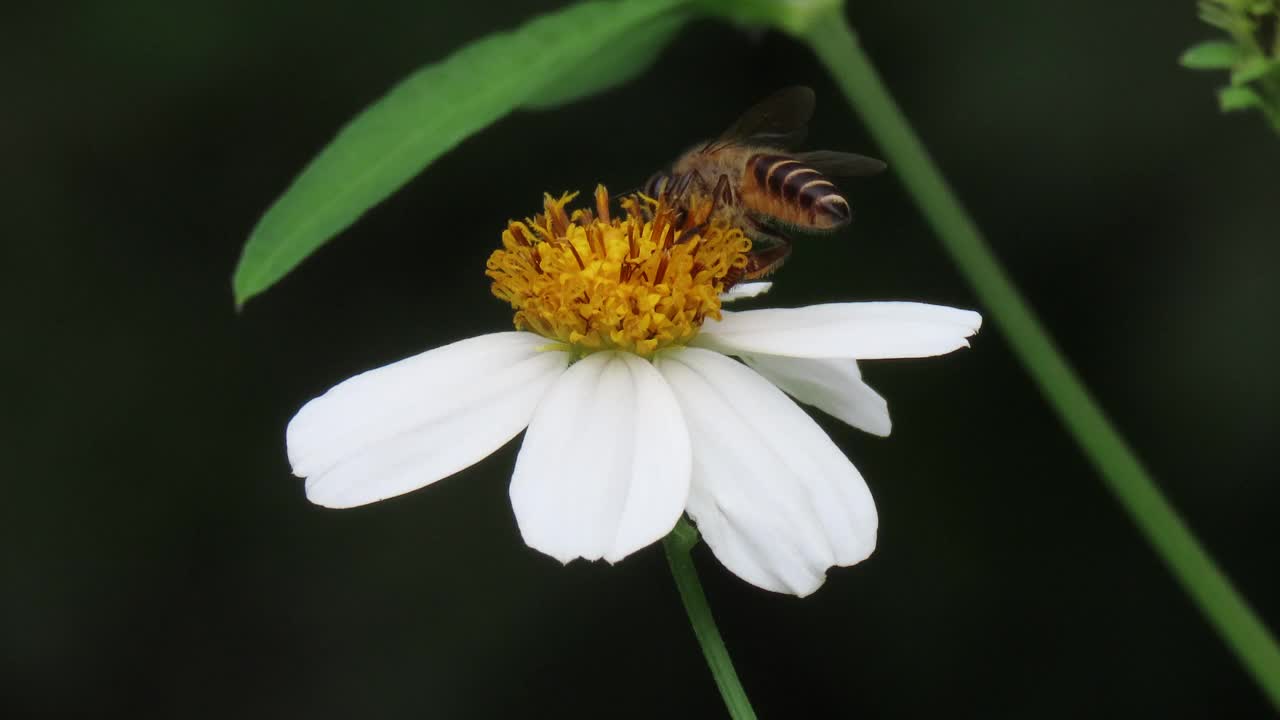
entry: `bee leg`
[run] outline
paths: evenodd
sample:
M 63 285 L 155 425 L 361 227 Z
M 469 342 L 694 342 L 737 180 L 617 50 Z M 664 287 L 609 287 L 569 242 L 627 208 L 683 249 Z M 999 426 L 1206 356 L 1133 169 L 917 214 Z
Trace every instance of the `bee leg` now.
M 695 169 L 681 175 L 673 187 L 670 197 L 677 202 L 685 201 L 695 185 L 703 191 L 707 191 L 708 186 L 705 180 L 699 171 Z
M 735 205 L 737 202 L 736 195 L 728 175 L 722 174 L 719 179 L 713 196 L 718 197 L 726 205 Z
M 692 170 L 687 175 L 689 179 L 682 190 L 689 192 L 696 186 L 700 192 L 710 198 L 710 203 L 704 210 L 699 213 L 699 220 L 687 219 L 686 224 L 690 226 L 697 225 L 697 231 L 701 232 L 713 218 L 717 209 L 723 204 L 728 205 L 733 203 L 733 193 L 728 175 L 721 174 L 713 189 L 698 170 Z M 684 204 L 688 207 L 688 203 Z
M 792 251 L 792 241 L 780 232 L 768 230 L 758 219 L 752 218 L 747 233 L 752 241 L 752 248 L 748 255 L 747 264 L 743 274 L 743 279 L 754 280 L 764 277 L 778 270 L 788 258 Z
M 778 244 L 758 250 L 753 249 L 748 256 L 748 262 L 743 274 L 743 279 L 754 280 L 762 278 L 771 274 L 781 268 L 791 253 L 793 247 L 791 240 L 777 235 Z
M 681 228 L 681 237 L 677 240 L 677 244 L 685 242 L 695 235 L 700 235 L 706 230 L 708 223 L 706 220 L 696 225 L 692 223 L 692 217 L 686 213 L 684 220 L 684 224 Z
M 696 183 L 700 191 L 706 193 L 710 192 L 711 188 L 710 186 L 703 176 L 696 170 L 694 170 L 690 173 L 693 177 L 690 184 Z
M 715 211 L 722 205 L 729 206 L 734 204 L 734 196 L 729 178 L 726 174 L 721 174 L 714 188 L 711 193 L 712 203 L 708 216 L 714 215 Z
M 737 284 L 742 280 L 745 273 L 745 268 L 730 268 L 723 279 L 722 292 L 728 290 Z
M 727 290 L 743 281 L 757 280 L 767 276 L 778 270 L 788 258 L 792 250 L 792 240 L 779 235 L 753 234 L 753 249 L 748 255 L 745 267 L 731 269 L 726 275 L 723 281 L 723 290 Z
M 721 174 L 715 186 L 710 192 L 711 204 L 700 222 L 695 222 L 693 218 L 688 216 L 684 218 L 684 228 L 685 236 L 690 237 L 695 234 L 703 233 L 718 209 L 722 206 L 729 206 L 735 203 L 734 195 L 728 175 Z M 698 182 L 706 189 L 705 179 L 695 170 L 690 175 L 697 174 L 696 178 L 689 183 Z M 761 232 L 758 223 L 755 228 Z
M 729 185 L 729 179 L 727 175 L 722 174 L 715 187 L 710 193 L 711 203 L 705 213 L 701 215 L 701 221 L 696 221 L 689 212 L 685 211 L 684 225 L 685 237 L 703 233 L 711 221 L 721 203 L 729 204 L 732 197 L 732 191 Z M 706 189 L 706 182 L 699 173 L 696 180 Z M 697 173 L 696 169 L 690 174 Z M 721 200 L 728 197 L 730 200 Z
M 662 198 L 669 206 L 675 210 L 675 217 L 673 224 L 681 228 L 687 237 L 691 236 L 688 232 L 692 227 L 699 224 L 699 220 L 690 211 L 690 205 L 687 200 L 695 183 L 705 186 L 705 181 L 697 170 L 677 175 L 674 182 L 670 186 L 670 190 Z

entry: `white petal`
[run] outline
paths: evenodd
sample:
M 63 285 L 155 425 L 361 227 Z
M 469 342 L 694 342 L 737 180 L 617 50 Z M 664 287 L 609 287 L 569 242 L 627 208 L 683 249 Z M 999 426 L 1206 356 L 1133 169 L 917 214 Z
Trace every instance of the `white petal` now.
M 720 295 L 720 299 L 722 303 L 731 302 L 740 299 L 756 297 L 768 292 L 771 288 L 773 282 L 748 282 L 736 284 L 728 290 Z
M 744 361 L 767 379 L 799 401 L 817 408 L 857 428 L 882 437 L 890 435 L 891 423 L 886 400 L 863 381 L 856 361 L 851 359 L 814 359 L 759 354 L 742 356 Z
M 541 397 L 569 363 L 568 352 L 543 350 L 549 341 L 532 333 L 504 332 L 462 340 L 350 378 L 302 407 L 287 428 L 288 455 L 295 474 L 307 478 L 306 491 L 311 502 L 333 508 L 353 507 L 409 492 L 448 476 L 483 459 L 525 429 Z
M 816 305 L 791 309 L 765 309 L 737 312 L 723 312 L 723 322 L 707 321 L 693 343 L 728 354 L 759 353 L 797 357 L 875 359 L 923 357 L 943 354 L 969 345 L 965 338 L 974 334 L 981 325 L 981 316 L 974 312 L 942 306 L 905 302 L 865 302 Z
M 618 560 L 668 534 L 683 511 L 689 490 L 691 466 L 689 433 L 670 387 L 650 363 L 626 352 L 597 352 L 574 364 L 560 377 L 537 408 L 518 457 L 509 493 L 522 535 L 528 545 L 565 563 L 575 558 Z
M 693 477 L 687 509 L 714 553 L 733 572 L 758 587 L 803 596 L 817 590 L 831 565 L 852 565 L 868 557 L 875 545 L 877 515 L 869 490 L 856 469 L 806 413 L 764 378 L 734 360 L 706 350 L 688 348 L 661 354 L 655 364 L 674 390 L 684 414 L 693 444 Z

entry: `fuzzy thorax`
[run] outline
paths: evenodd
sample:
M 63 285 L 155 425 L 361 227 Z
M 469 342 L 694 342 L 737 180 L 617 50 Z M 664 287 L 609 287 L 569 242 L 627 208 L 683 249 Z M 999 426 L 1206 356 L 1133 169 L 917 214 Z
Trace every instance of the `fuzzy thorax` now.
M 711 208 L 699 206 L 684 212 L 645 197 L 622 199 L 622 218 L 611 215 L 607 190 L 599 185 L 595 193 L 596 209 L 574 209 L 570 215 L 565 208 L 577 193 L 544 197 L 544 212 L 522 221 L 511 221 L 503 234 L 503 249 L 496 250 L 487 261 L 487 274 L 493 281 L 492 292 L 515 310 L 515 326 L 570 345 L 583 354 L 601 350 L 624 350 L 648 357 L 661 348 L 689 342 L 707 317 L 720 319 L 720 297 L 726 278 L 745 266 L 751 243 L 739 229 L 719 223 L 704 224 Z

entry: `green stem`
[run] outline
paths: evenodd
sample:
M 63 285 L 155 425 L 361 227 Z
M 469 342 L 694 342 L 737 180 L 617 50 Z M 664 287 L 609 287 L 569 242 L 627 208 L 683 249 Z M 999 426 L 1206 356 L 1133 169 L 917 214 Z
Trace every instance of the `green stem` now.
M 1210 623 L 1238 657 L 1276 707 L 1280 710 L 1280 651 L 1273 637 L 1195 538 L 1060 353 L 1000 265 L 882 83 L 841 12 L 836 11 L 809 24 L 801 34 L 824 63 L 882 147 L 890 163 L 999 328 L 1065 426 L 1076 439 L 1108 487 Z
M 730 657 L 718 630 L 699 580 L 690 552 L 699 539 L 698 531 L 682 517 L 673 530 L 663 540 L 664 549 L 672 574 L 693 629 L 730 716 L 735 720 L 755 720 L 756 716 L 738 678 Z

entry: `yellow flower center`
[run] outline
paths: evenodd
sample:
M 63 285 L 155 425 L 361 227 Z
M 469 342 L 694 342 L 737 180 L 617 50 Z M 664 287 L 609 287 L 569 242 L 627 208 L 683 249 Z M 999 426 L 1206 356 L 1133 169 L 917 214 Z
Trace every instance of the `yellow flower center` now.
M 608 190 L 599 185 L 595 191 L 596 209 L 564 210 L 577 193 L 544 197 L 544 212 L 522 222 L 512 220 L 503 234 L 503 249 L 496 250 L 487 261 L 487 274 L 493 281 L 492 292 L 515 310 L 515 326 L 573 346 L 581 352 L 616 349 L 647 356 L 664 347 L 690 341 L 707 317 L 720 319 L 720 295 L 726 283 L 739 277 L 751 245 L 740 229 L 710 219 L 710 200 L 698 200 L 688 209 L 678 209 L 642 196 L 622 199 L 623 218 L 610 215 Z

